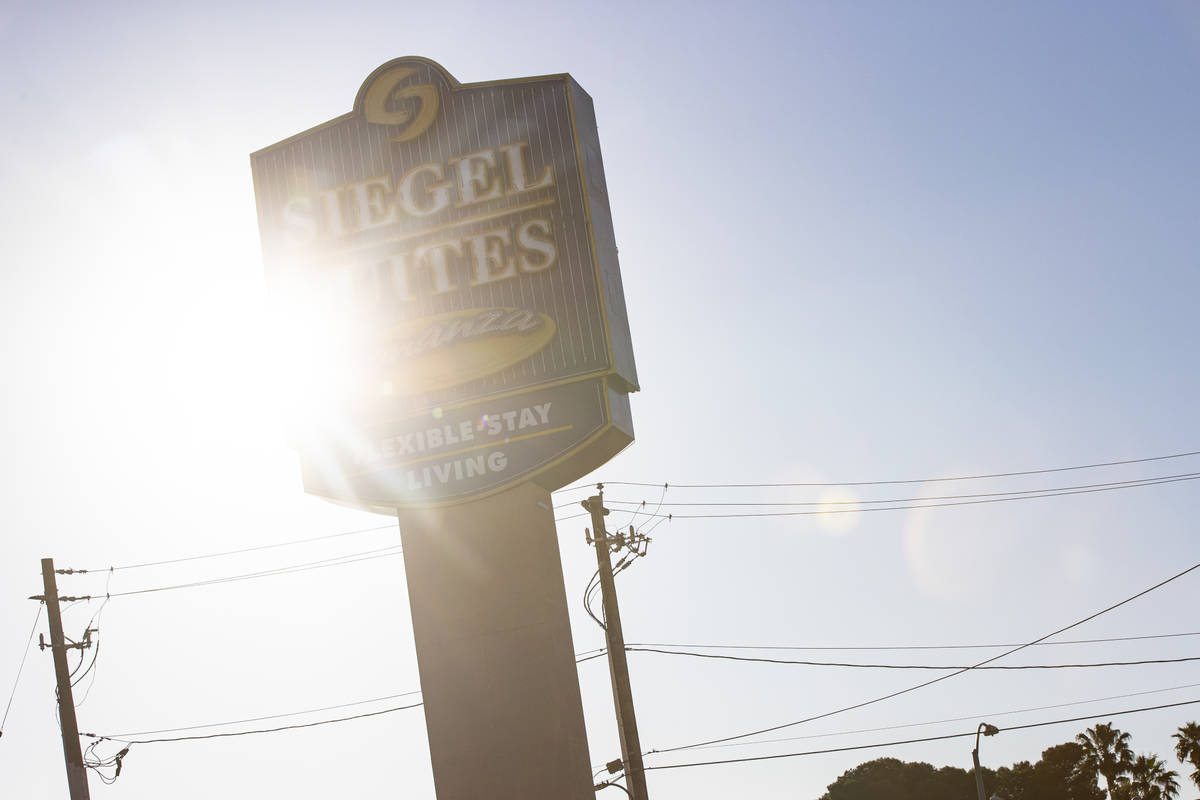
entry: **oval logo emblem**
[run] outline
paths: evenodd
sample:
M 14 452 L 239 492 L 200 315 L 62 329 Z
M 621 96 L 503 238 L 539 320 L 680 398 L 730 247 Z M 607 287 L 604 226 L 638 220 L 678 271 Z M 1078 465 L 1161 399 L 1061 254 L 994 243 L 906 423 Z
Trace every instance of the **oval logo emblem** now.
M 404 395 L 453 387 L 492 374 L 532 356 L 553 340 L 557 326 L 547 315 L 533 310 L 507 307 L 494 307 L 450 312 L 406 322 L 387 331 L 379 343 L 377 353 L 377 373 L 389 394 Z

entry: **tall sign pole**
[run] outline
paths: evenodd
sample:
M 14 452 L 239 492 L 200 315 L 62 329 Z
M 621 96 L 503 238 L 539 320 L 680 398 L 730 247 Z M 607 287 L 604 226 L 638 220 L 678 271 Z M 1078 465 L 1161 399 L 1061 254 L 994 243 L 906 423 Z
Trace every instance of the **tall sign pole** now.
M 86 769 L 83 759 L 73 697 L 54 568 L 53 559 L 44 557 L 41 561 L 44 587 L 44 600 L 46 604 L 50 631 L 52 655 L 57 681 L 58 706 L 69 791 L 71 800 L 90 800 Z
M 604 518 L 610 511 L 603 506 L 603 492 L 601 486 L 600 494 L 590 497 L 582 503 L 591 516 L 603 605 L 606 642 L 622 755 L 628 787 L 632 800 L 648 800 L 642 753 L 635 715 L 624 639 L 611 561 L 610 541 L 606 531 Z
M 295 380 L 287 408 L 305 491 L 347 505 L 399 518 L 434 780 L 439 800 L 586 800 L 594 791 L 550 492 L 594 470 L 634 440 L 629 396 L 638 386 L 593 101 L 569 74 L 462 84 L 429 58 L 405 57 L 384 63 L 365 79 L 349 112 L 250 155 L 267 281 L 279 313 Z

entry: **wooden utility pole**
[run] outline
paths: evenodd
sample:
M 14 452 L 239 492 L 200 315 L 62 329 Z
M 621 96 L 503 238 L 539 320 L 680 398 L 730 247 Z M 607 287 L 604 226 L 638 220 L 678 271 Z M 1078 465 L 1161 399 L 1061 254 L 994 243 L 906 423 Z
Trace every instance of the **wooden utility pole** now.
M 591 516 L 603 604 L 607 649 L 622 753 L 628 790 L 632 800 L 647 800 L 648 796 L 645 778 L 642 754 L 635 716 L 623 634 L 615 587 L 608 536 L 605 527 L 604 516 L 610 512 L 603 505 L 603 491 L 601 486 L 599 494 L 588 498 L 583 504 Z
M 45 558 L 41 560 L 44 588 L 44 600 L 46 604 L 50 630 L 52 655 L 57 679 L 59 712 L 69 791 L 71 800 L 90 800 L 86 769 L 84 765 L 74 704 L 54 568 L 53 559 Z

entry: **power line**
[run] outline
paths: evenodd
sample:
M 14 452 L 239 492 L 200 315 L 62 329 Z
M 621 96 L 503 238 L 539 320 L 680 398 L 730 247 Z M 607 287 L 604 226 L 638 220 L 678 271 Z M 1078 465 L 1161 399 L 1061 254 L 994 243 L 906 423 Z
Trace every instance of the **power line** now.
M 1200 455 L 1199 450 L 1174 454 L 1072 466 L 974 475 L 912 479 L 840 482 L 743 483 L 693 484 L 669 483 L 673 488 L 767 488 L 790 487 L 841 487 L 909 484 L 976 480 L 1063 472 L 1168 460 Z M 657 487 L 666 485 L 662 482 L 656 483 L 618 481 L 603 481 L 608 486 Z M 594 487 L 596 483 L 584 483 L 558 490 L 559 493 Z
M 893 511 L 1009 502 L 1072 495 L 1114 491 L 1187 481 L 1200 479 L 1200 472 L 1183 477 L 1167 479 L 1149 479 L 1141 483 L 1101 488 L 1031 494 L 1015 497 L 1004 497 L 935 503 L 857 508 L 799 511 L 702 514 L 672 514 L 674 519 L 718 519 L 773 517 L 784 517 Z M 555 519 L 556 523 L 586 516 L 586 514 L 575 514 Z M 647 516 L 664 516 L 660 514 Z
M 1200 661 L 1200 656 L 1163 659 L 1150 659 L 1130 661 L 1116 661 L 1088 663 L 970 666 L 910 664 L 834 662 L 805 660 L 795 660 L 694 652 L 632 646 L 624 648 L 631 652 L 642 652 L 707 659 L 800 666 L 900 670 L 1007 670 L 1014 671 L 1113 667 Z
M 729 645 L 632 642 L 629 647 L 654 647 L 721 650 L 816 651 L 909 651 L 975 649 L 995 649 L 1017 647 L 1020 643 L 974 644 L 922 645 L 831 646 L 757 645 Z M 1035 645 L 1039 647 L 1152 640 L 1185 637 L 1200 636 L 1200 631 L 1145 635 L 1040 642 Z
M 1200 683 L 1188 684 L 1077 701 L 1003 711 L 996 711 L 966 715 L 952 718 L 853 730 L 848 730 L 743 742 L 730 742 L 712 745 L 695 749 L 715 749 L 816 739 L 820 739 L 938 725 L 954 722 L 971 721 L 1056 709 L 1162 693 L 1198 687 Z
M 89 733 L 81 733 L 80 735 L 105 740 L 130 744 L 142 744 L 186 741 L 243 736 L 314 727 L 383 715 L 388 713 L 420 707 L 422 703 L 409 704 L 411 705 L 398 706 L 372 712 L 367 712 L 350 716 L 297 724 L 245 731 L 225 732 L 175 737 L 130 740 L 111 736 L 99 736 Z
M 124 591 L 104 595 L 105 598 L 115 598 L 214 585 L 277 575 L 290 574 L 388 557 L 403 554 L 400 545 L 391 545 L 386 547 L 288 566 L 253 572 L 176 584 Z M 80 599 L 98 599 L 99 596 L 84 595 Z
M 5 728 L 7 719 L 19 682 L 27 657 L 32 645 L 33 637 L 36 631 L 44 602 L 38 604 L 34 622 L 25 646 L 10 696 L 7 702 L 3 717 L 0 720 L 0 736 L 2 736 Z
M 353 530 L 309 538 L 275 543 L 219 552 L 118 566 L 83 569 L 59 570 L 68 574 L 107 571 L 117 571 L 172 564 L 226 556 L 309 543 L 396 528 L 395 523 L 390 524 Z
M 414 690 L 385 696 L 298 711 L 267 715 L 241 719 L 160 729 L 117 733 L 99 738 L 118 740 L 129 737 L 149 736 L 164 733 L 171 733 L 263 721 L 341 709 L 421 694 L 421 690 Z M 80 734 L 90 736 L 95 736 L 95 734 Z
M 1142 484 L 1150 485 L 1171 479 L 1200 477 L 1200 472 L 1190 472 L 1119 481 L 1012 491 L 914 497 L 871 500 L 768 501 L 700 502 L 682 502 L 658 503 L 671 507 L 772 507 L 880 505 L 885 504 L 996 497 L 1036 496 L 1044 493 L 1093 488 L 1124 487 L 1134 488 Z M 611 505 L 623 505 L 644 506 L 646 501 L 630 501 L 612 500 Z M 556 508 L 573 507 L 574 503 L 563 503 Z
M 977 732 L 973 730 L 968 732 L 901 740 L 790 753 L 755 756 L 687 763 L 645 766 L 645 770 L 656 770 L 686 768 L 726 764 L 751 762 L 861 750 L 928 742 L 975 736 Z M 1029 729 L 1054 725 L 1108 718 L 1125 715 L 1185 706 L 1200 703 L 1200 699 L 1181 702 L 1064 719 L 1052 720 L 1000 728 L 1000 732 Z
M 278 719 L 313 713 L 318 713 L 391 700 L 421 694 L 421 690 L 411 690 L 405 692 L 328 706 L 219 722 L 194 724 L 160 729 L 115 733 L 101 736 L 93 733 L 81 733 L 81 736 L 131 743 L 145 743 L 130 741 L 130 737 L 149 736 L 164 733 L 171 733 Z M 576 664 L 606 655 L 607 651 L 603 649 L 583 651 L 576 654 Z M 191 738 L 209 738 L 207 737 L 180 737 L 175 739 L 165 739 L 160 741 L 173 741 Z M 417 707 L 424 704 L 419 702 L 411 706 L 404 706 L 403 708 Z M 271 732 L 269 731 L 251 731 L 247 733 Z M 358 717 L 347 717 L 343 719 L 353 719 Z M 231 733 L 227 735 L 242 735 L 237 733 Z M 331 721 L 344 721 L 340 719 Z M 278 730 L 289 729 L 285 727 Z
M 744 738 L 796 726 L 881 702 L 945 681 L 986 665 L 1051 638 L 1056 635 L 1084 624 L 1131 602 L 1200 568 L 1200 562 L 1189 567 L 1119 602 L 1020 646 L 1012 648 L 978 663 L 906 688 L 871 699 L 805 718 L 744 733 L 657 750 L 646 753 L 669 752 Z

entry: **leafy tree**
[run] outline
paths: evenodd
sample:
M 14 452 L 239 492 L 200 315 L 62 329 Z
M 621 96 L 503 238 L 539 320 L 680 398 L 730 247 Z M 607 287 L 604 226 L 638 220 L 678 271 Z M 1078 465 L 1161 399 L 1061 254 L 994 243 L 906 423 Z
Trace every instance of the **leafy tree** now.
M 1136 797 L 1142 800 L 1173 800 L 1179 793 L 1176 771 L 1167 770 L 1164 761 L 1153 755 L 1139 755 L 1133 762 L 1127 784 L 1129 797 Z
M 1030 788 L 1035 782 L 1035 768 L 1027 760 L 1015 764 L 1011 767 L 1000 767 L 996 771 L 994 784 L 988 784 L 985 780 L 985 786 L 992 786 L 991 794 L 1000 796 L 1006 800 L 1043 800 L 1036 792 L 1031 792 Z
M 1032 778 L 1030 800 L 1104 800 L 1104 791 L 1097 785 L 1097 773 L 1088 762 L 1086 750 L 1077 742 L 1067 742 L 1044 750 L 1041 759 L 1035 766 Z
M 1120 787 L 1118 779 L 1130 772 L 1134 762 L 1133 752 L 1129 745 L 1130 734 L 1123 732 L 1107 723 L 1101 723 L 1076 736 L 1076 742 L 1085 749 L 1085 761 L 1089 769 L 1105 778 L 1110 800 L 1121 800 Z
M 1104 800 L 1105 792 L 1098 786 L 1096 773 L 1088 766 L 1084 748 L 1076 742 L 1068 742 L 1045 749 L 1038 763 L 1020 762 L 1010 768 L 1002 767 L 996 771 L 994 793 L 1007 800 Z
M 1189 764 L 1196 769 L 1188 776 L 1200 789 L 1200 725 L 1194 722 L 1189 722 L 1179 728 L 1173 737 L 1176 741 L 1175 750 L 1176 757 L 1182 763 Z
M 937 769 L 926 763 L 905 762 L 892 758 L 881 758 L 860 765 L 846 772 L 830 785 L 822 800 L 974 800 L 976 793 L 973 774 L 963 769 L 948 767 Z

